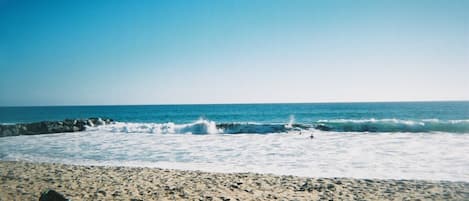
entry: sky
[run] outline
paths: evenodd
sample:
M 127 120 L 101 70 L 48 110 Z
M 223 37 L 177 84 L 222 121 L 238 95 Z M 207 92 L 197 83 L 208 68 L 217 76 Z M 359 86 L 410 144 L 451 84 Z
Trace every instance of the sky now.
M 122 1 L 118 0 L 86 1 L 52 1 L 0 0 L 0 106 L 67 105 L 174 104 L 302 102 L 410 101 L 449 100 L 469 100 L 469 1 L 445 0 L 407 0 L 403 1 L 347 0 L 304 0 L 274 0 L 150 1 Z

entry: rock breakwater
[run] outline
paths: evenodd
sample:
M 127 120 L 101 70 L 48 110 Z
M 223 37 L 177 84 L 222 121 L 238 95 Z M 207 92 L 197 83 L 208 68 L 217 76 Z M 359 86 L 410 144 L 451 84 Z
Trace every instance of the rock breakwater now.
M 47 134 L 56 133 L 73 132 L 84 131 L 88 127 L 93 127 L 101 125 L 110 124 L 114 121 L 108 118 L 89 118 L 87 119 L 68 119 L 61 121 L 45 121 L 29 123 L 22 123 L 11 125 L 0 125 L 0 137 L 16 136 L 21 135 L 30 135 Z

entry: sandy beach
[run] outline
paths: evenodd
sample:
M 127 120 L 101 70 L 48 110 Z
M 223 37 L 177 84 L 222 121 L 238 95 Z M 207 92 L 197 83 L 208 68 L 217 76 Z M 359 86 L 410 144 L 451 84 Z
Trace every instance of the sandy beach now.
M 97 166 L 82 166 L 58 164 L 18 162 L 7 162 L 1 161 L 0 166 L 1 184 L 0 191 L 0 201 L 15 200 L 38 200 L 41 191 L 48 189 L 54 189 L 72 200 L 332 200 L 469 200 L 469 183 L 461 182 L 406 180 L 387 180 L 365 179 L 335 178 L 310 178 L 249 173 L 236 173 L 232 174 L 160 169 L 156 168 L 113 167 Z

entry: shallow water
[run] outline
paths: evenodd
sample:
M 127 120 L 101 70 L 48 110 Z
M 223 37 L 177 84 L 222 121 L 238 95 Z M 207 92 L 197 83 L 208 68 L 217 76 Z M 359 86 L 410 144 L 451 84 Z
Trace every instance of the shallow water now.
M 39 162 L 52 162 L 87 165 L 138 166 L 222 172 L 250 172 L 317 177 L 343 177 L 397 179 L 416 179 L 462 181 L 469 181 L 469 156 L 469 134 L 432 133 L 344 133 L 316 131 L 281 133 L 263 135 L 257 134 L 240 134 L 236 135 L 224 134 L 199 135 L 183 134 L 152 134 L 107 132 L 100 130 L 87 132 L 0 138 L 0 160 L 21 160 Z M 310 139 L 310 133 L 314 134 L 314 139 Z

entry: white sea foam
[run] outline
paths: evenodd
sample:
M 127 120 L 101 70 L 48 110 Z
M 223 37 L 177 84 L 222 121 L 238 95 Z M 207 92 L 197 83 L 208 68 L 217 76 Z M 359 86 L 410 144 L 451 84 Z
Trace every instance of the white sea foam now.
M 295 123 L 295 118 L 292 114 L 288 123 L 283 124 L 267 123 L 258 123 L 252 122 L 244 123 L 240 122 L 226 123 L 218 123 L 204 119 L 200 119 L 192 123 L 184 124 L 176 124 L 172 122 L 164 123 L 136 123 L 118 122 L 96 127 L 88 127 L 87 130 L 92 131 L 97 131 L 121 133 L 141 133 L 164 134 L 228 134 L 251 133 L 257 134 L 280 133 L 295 131 L 305 131 L 315 129 L 324 131 L 343 132 L 374 132 L 378 133 L 385 132 L 410 132 L 414 133 L 427 132 L 469 133 L 469 120 L 441 120 L 435 119 L 413 120 L 391 119 L 346 119 L 324 120 L 303 124 Z
M 295 123 L 295 118 L 292 114 L 289 121 L 285 123 L 267 123 L 245 122 L 219 123 L 210 120 L 200 119 L 192 123 L 178 124 L 172 122 L 162 123 L 141 123 L 119 122 L 98 126 L 91 125 L 86 128 L 90 131 L 97 131 L 121 133 L 141 133 L 164 134 L 228 134 L 251 133 L 257 134 L 280 133 L 294 131 L 302 131 L 314 129 L 325 131 L 344 132 L 374 132 L 378 133 L 383 132 L 411 132 L 415 133 L 422 132 L 438 132 L 461 133 L 469 133 L 469 120 L 465 119 L 461 120 L 448 120 L 430 119 L 414 120 L 392 119 L 343 119 L 319 120 L 315 122 L 305 123 Z
M 117 122 L 110 124 L 94 127 L 87 127 L 87 131 L 99 131 L 121 133 L 131 133 L 166 134 L 227 134 L 250 133 L 264 134 L 265 133 L 275 133 L 286 132 L 293 129 L 293 119 L 287 125 L 281 124 L 264 124 L 251 122 L 247 123 L 226 123 L 216 124 L 216 122 L 202 119 L 200 119 L 192 123 L 186 124 L 176 124 L 172 122 L 164 123 L 137 123 Z
M 101 130 L 75 133 L 9 137 L 0 138 L 0 160 L 20 160 L 90 165 L 140 166 L 209 171 L 218 172 L 250 172 L 319 177 L 344 177 L 398 179 L 415 179 L 469 181 L 469 134 L 433 133 L 346 133 L 313 131 L 315 138 L 310 140 L 308 132 L 300 136 L 297 132 L 262 135 L 249 134 L 229 135 L 222 134 L 216 135 L 142 134 L 137 128 L 134 133 Z M 212 125 L 208 121 L 202 125 Z M 144 127 L 145 132 L 150 128 Z M 191 124 L 187 127 L 195 126 Z
M 217 129 L 215 122 L 202 119 L 201 119 L 189 124 L 176 124 L 171 122 L 165 123 L 137 123 L 115 122 L 114 124 L 110 124 L 97 127 L 88 127 L 87 130 L 97 130 L 110 132 L 131 133 L 143 133 L 166 134 L 214 134 L 224 132 L 220 129 Z

